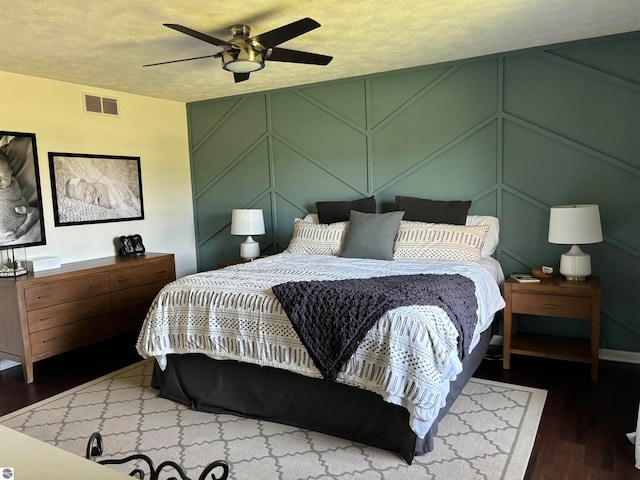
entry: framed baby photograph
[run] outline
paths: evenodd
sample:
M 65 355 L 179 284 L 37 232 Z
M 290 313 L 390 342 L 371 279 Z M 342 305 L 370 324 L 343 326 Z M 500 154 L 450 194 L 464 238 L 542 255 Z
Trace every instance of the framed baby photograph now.
M 144 218 L 140 157 L 49 152 L 49 161 L 55 225 L 60 226 L 140 220 Z
M 35 134 L 6 131 L 0 131 L 0 249 L 12 249 L 46 244 L 37 150 Z

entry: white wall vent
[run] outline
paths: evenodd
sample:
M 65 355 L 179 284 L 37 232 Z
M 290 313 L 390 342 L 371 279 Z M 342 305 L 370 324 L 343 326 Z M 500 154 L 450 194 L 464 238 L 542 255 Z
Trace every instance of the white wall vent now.
M 100 96 L 83 93 L 83 108 L 85 112 L 101 114 L 113 116 L 119 116 L 118 100 L 114 98 L 100 97 Z

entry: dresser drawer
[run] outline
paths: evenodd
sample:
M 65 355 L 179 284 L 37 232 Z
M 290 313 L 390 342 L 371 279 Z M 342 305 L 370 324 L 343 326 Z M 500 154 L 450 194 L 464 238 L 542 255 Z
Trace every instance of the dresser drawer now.
M 591 319 L 592 314 L 591 301 L 590 297 L 565 296 L 541 294 L 524 293 L 512 292 L 511 307 L 512 313 L 524 313 L 534 315 L 554 316 L 583 319 Z
M 125 308 L 135 305 L 140 304 L 150 305 L 161 288 L 168 283 L 166 280 L 138 286 L 112 293 L 111 297 L 113 310 Z
M 174 270 L 172 262 L 166 261 L 162 261 L 119 270 L 109 273 L 109 279 L 110 287 L 112 292 L 149 283 L 153 283 L 162 280 L 168 281 L 174 279 Z
M 109 293 L 109 281 L 107 273 L 103 274 L 88 275 L 81 278 L 71 279 L 39 285 L 25 289 L 25 294 L 26 310 L 28 311 L 68 302 L 99 295 Z
M 87 318 L 111 312 L 111 299 L 109 293 L 97 296 L 44 308 L 30 311 L 28 313 L 29 332 L 32 333 L 42 330 L 55 327 Z
M 140 330 L 143 322 L 149 309 L 151 301 L 147 303 L 134 305 L 134 306 L 123 309 L 117 310 L 113 312 L 113 329 L 118 333 L 120 333 L 132 330 Z
M 97 338 L 103 338 L 111 329 L 112 320 L 110 314 L 104 314 L 95 317 L 84 319 L 79 321 L 40 331 L 30 335 L 31 351 L 34 357 L 48 353 L 52 351 L 62 352 L 83 344 L 88 343 Z

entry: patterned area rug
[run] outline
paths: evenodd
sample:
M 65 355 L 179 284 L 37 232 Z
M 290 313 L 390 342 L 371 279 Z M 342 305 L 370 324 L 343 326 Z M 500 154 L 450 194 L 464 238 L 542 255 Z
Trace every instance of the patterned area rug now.
M 523 479 L 546 398 L 547 391 L 472 378 L 441 424 L 433 452 L 415 458 L 412 465 L 408 465 L 397 454 L 298 428 L 222 414 L 195 412 L 182 405 L 157 397 L 157 391 L 149 387 L 153 365 L 151 361 L 143 361 L 136 364 L 0 418 L 1 424 L 82 456 L 92 432 L 101 432 L 104 442 L 104 454 L 100 459 L 119 458 L 136 453 L 145 453 L 157 464 L 169 459 L 183 466 L 190 478 L 197 478 L 208 463 L 221 459 L 230 464 L 229 479 L 315 480 L 348 479 L 379 480 L 450 479 Z M 112 467 L 129 474 L 133 466 L 129 465 Z

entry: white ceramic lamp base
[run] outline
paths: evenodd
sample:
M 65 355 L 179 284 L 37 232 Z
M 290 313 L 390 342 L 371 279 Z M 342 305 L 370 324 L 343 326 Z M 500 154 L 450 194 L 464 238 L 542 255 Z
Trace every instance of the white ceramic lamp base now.
M 590 255 L 583 252 L 578 245 L 573 245 L 569 251 L 561 255 L 560 268 L 560 273 L 565 276 L 567 280 L 580 281 L 585 280 L 591 273 L 591 264 Z
M 260 250 L 259 243 L 250 236 L 248 236 L 246 240 L 240 245 L 240 256 L 242 259 L 251 260 L 260 257 Z

